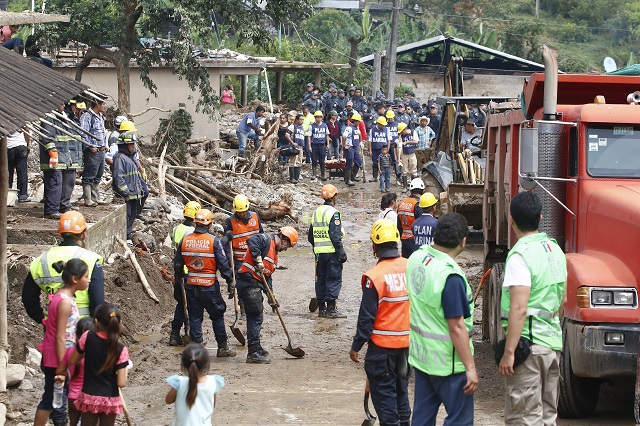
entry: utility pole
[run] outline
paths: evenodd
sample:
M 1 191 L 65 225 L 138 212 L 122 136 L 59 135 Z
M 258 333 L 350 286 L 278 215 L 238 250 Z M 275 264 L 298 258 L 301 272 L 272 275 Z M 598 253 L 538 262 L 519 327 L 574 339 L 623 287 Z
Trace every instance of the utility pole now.
M 382 52 L 376 51 L 374 54 L 374 61 L 373 80 L 372 95 L 375 99 L 376 95 L 376 91 L 380 90 L 381 85 L 382 67 Z
M 393 0 L 393 4 L 391 28 L 391 33 L 387 53 L 388 64 L 387 71 L 387 99 L 394 99 L 395 78 L 396 70 L 396 63 L 398 40 L 398 35 L 399 15 L 402 5 L 402 0 Z
M 535 9 L 535 14 L 536 18 L 539 18 L 540 2 L 540 0 L 536 0 Z

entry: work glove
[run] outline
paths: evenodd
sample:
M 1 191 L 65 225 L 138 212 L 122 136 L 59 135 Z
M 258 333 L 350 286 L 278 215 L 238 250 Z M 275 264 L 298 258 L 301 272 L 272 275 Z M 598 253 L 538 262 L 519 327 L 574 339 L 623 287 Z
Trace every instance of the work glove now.
M 142 167 L 139 171 L 141 176 L 144 181 L 147 181 L 147 177 L 146 170 L 143 168 Z
M 228 299 L 233 299 L 235 294 L 236 290 L 232 283 L 228 282 L 227 283 L 228 295 Z
M 403 166 L 403 164 L 401 160 L 398 161 L 398 165 L 401 169 Z
M 225 232 L 225 236 L 229 242 L 231 242 L 233 238 L 233 231 L 231 230 L 229 230 Z
M 51 169 L 55 169 L 57 167 L 58 163 L 58 152 L 56 151 L 49 151 L 48 153 L 50 158 L 49 159 L 49 166 Z
M 347 262 L 347 257 L 346 250 L 345 252 L 343 248 L 338 254 L 338 259 L 340 263 L 343 263 Z
M 273 309 L 278 308 L 280 307 L 279 303 L 275 297 L 274 295 L 273 300 L 269 298 L 269 304 Z
M 262 274 L 264 272 L 264 268 L 263 261 L 261 256 L 259 256 L 255 258 L 255 264 L 254 266 L 258 274 Z

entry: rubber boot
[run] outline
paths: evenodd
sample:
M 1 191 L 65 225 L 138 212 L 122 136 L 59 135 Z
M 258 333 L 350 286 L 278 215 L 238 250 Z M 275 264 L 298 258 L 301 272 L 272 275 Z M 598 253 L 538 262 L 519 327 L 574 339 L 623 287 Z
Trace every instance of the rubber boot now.
M 354 186 L 355 184 L 350 180 L 351 174 L 351 168 L 345 168 L 344 173 L 344 181 L 346 185 L 350 186 Z
M 301 167 L 295 167 L 295 182 L 296 184 L 300 182 L 300 179 Z
M 172 346 L 183 346 L 184 342 L 181 336 L 180 335 L 180 329 L 176 330 L 172 330 L 172 331 L 169 338 L 169 345 Z
M 372 182 L 377 182 L 378 180 L 378 173 L 377 166 L 375 165 L 373 165 L 372 172 L 372 178 L 367 181 Z
M 262 349 L 260 345 L 253 345 L 249 347 L 248 355 L 247 356 L 246 363 L 255 364 L 267 364 L 271 362 L 271 360 L 265 356 L 261 354 L 260 349 Z
M 352 169 L 351 180 L 356 182 L 360 182 L 360 178 L 357 177 L 360 168 L 358 165 L 354 165 L 354 166 Z
M 236 356 L 236 352 L 230 349 L 228 345 L 228 341 L 224 341 L 226 342 L 219 343 L 218 346 L 217 353 L 216 357 L 232 357 Z
M 336 319 L 339 318 L 347 318 L 347 316 L 340 313 L 336 308 L 336 301 L 334 300 L 332 301 L 327 301 L 327 309 L 326 318 Z
M 315 180 L 316 178 L 316 165 L 312 165 L 312 180 Z
M 318 310 L 319 308 L 318 317 L 324 318 L 325 317 L 326 317 L 327 310 L 326 309 L 326 303 L 324 302 L 318 302 Z
M 99 184 L 93 184 L 91 186 L 91 193 L 93 201 L 100 205 L 105 205 L 109 203 L 101 199 L 100 194 L 100 188 Z
M 85 206 L 89 207 L 93 207 L 97 206 L 97 203 L 92 200 L 92 188 L 91 184 L 84 184 L 82 185 L 83 189 L 83 194 L 84 202 Z
M 402 176 L 402 181 L 404 189 L 404 192 L 408 192 L 408 177 L 406 176 Z
M 325 175 L 325 166 L 324 162 L 321 162 L 320 165 L 321 177 L 319 178 L 323 181 L 326 181 L 327 179 Z
M 292 183 L 296 183 L 295 178 L 295 171 L 293 167 L 289 167 L 289 182 Z

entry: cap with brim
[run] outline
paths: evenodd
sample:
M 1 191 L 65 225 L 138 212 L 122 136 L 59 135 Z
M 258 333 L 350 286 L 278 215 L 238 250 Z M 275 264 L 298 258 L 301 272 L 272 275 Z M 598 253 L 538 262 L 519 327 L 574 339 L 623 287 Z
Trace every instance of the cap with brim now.
M 292 110 L 288 113 L 290 115 L 288 116 L 295 117 L 296 117 L 298 113 L 296 112 L 298 111 Z
M 438 109 L 438 108 L 437 104 L 434 104 L 429 107 L 431 108 Z
M 333 110 L 332 109 L 329 113 L 330 116 L 336 116 L 338 115 L 337 111 Z
M 331 88 L 335 88 L 336 86 L 336 84 L 334 83 L 330 83 L 329 86 Z
M 313 87 L 313 84 L 312 83 L 308 83 L 307 86 L 308 87 Z
M 475 126 L 475 122 L 474 119 L 470 118 L 468 118 L 465 123 L 466 124 L 472 125 Z
M 339 94 L 343 94 L 346 92 L 342 89 L 340 89 L 336 92 Z
M 346 104 L 346 106 L 353 106 L 353 102 L 352 101 L 348 101 Z
M 426 120 L 427 124 L 426 122 L 427 126 L 430 122 L 430 118 L 425 116 L 421 116 L 419 120 L 421 122 L 423 121 L 421 120 Z

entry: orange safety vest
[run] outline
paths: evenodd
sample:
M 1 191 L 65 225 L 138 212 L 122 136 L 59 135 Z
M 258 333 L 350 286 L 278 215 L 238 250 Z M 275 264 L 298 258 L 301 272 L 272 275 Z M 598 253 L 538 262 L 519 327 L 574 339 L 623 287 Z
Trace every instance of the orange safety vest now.
M 412 227 L 415 220 L 414 213 L 415 205 L 420 201 L 412 196 L 399 203 L 397 210 L 397 214 L 400 220 L 402 228 L 401 239 L 405 240 L 414 239 L 414 236 L 412 231 Z
M 375 286 L 378 294 L 378 312 L 374 322 L 374 328 L 370 339 L 375 345 L 386 348 L 409 348 L 410 320 L 410 305 L 406 282 L 406 268 L 408 259 L 399 257 L 394 259 L 381 260 L 376 266 L 365 273 L 362 278 L 363 290 L 368 280 Z
M 208 287 L 214 285 L 217 281 L 217 265 L 214 248 L 216 237 L 206 233 L 195 233 L 195 232 L 184 237 L 181 244 L 181 252 L 185 265 L 188 269 L 186 284 L 198 286 L 204 286 Z
M 232 245 L 235 258 L 240 261 L 242 260 L 247 250 L 247 244 L 246 242 L 251 236 L 260 232 L 260 222 L 257 214 L 253 212 L 249 212 L 249 217 L 246 224 L 239 220 L 235 215 L 231 217 L 230 221 L 233 233 Z
M 270 246 L 266 256 L 263 257 L 264 275 L 266 277 L 270 277 L 277 267 L 278 258 L 278 254 L 275 243 L 275 239 L 271 239 Z M 242 263 L 238 271 L 238 274 L 249 272 L 257 281 L 261 282 L 262 278 L 256 272 L 254 266 L 255 262 L 251 253 L 248 249 L 242 260 Z

